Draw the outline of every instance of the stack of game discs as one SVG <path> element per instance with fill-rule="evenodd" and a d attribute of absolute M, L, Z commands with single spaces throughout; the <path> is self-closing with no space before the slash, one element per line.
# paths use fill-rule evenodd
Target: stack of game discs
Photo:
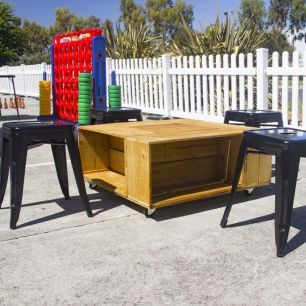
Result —
<path fill-rule="evenodd" d="M 109 108 L 120 108 L 121 106 L 121 86 L 119 85 L 109 85 L 108 88 L 108 96 Z"/>
<path fill-rule="evenodd" d="M 46 115 L 46 116 L 51 114 L 51 82 L 49 81 L 40 81 L 39 84 L 39 89 L 40 97 L 39 95 L 40 103 L 40 114 L 41 116 Z"/>
<path fill-rule="evenodd" d="M 90 113 L 92 98 L 92 83 L 91 74 L 89 73 L 80 73 L 78 79 L 79 94 L 78 97 L 78 123 L 83 124 L 89 124 L 90 122 Z"/>

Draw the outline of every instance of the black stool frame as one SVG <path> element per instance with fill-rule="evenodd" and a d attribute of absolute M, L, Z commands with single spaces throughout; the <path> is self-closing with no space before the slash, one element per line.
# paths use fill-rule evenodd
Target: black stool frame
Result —
<path fill-rule="evenodd" d="M 264 126 L 268 126 L 269 123 L 277 122 L 277 127 L 283 127 L 283 124 L 282 113 L 280 112 L 265 110 L 254 110 L 248 109 L 250 110 L 232 110 L 226 111 L 224 121 L 224 123 L 229 124 L 231 120 L 232 121 L 237 122 L 243 122 L 246 126 L 259 127 Z"/>
<path fill-rule="evenodd" d="M 123 122 L 127 122 L 132 119 L 136 120 L 137 121 L 141 121 L 143 120 L 142 116 L 142 112 L 140 109 L 123 107 L 121 108 L 110 108 L 103 110 L 91 110 L 91 124 L 108 123 Z"/>
<path fill-rule="evenodd" d="M 30 145 L 46 143 L 51 144 L 57 174 L 61 189 L 66 199 L 69 199 L 68 177 L 66 160 L 65 145 L 67 145 L 77 185 L 81 199 L 88 216 L 91 217 L 92 213 L 89 203 L 84 183 L 79 152 L 73 133 L 73 125 L 60 122 L 14 122 L 3 124 L 2 147 L 0 170 L 0 208 L 3 200 L 7 184 L 9 169 L 11 173 L 10 178 L 11 189 L 10 190 L 11 214 L 10 228 L 15 229 L 19 217 L 21 206 L 23 191 L 27 150 Z"/>
<path fill-rule="evenodd" d="M 237 188 L 245 157 L 247 153 L 258 154 L 267 154 L 276 156 L 276 175 L 275 218 L 275 238 L 277 250 L 277 256 L 281 257 L 285 255 L 285 249 L 288 237 L 290 226 L 293 205 L 300 157 L 306 157 L 306 132 L 300 130 L 288 128 L 279 128 L 275 129 L 265 129 L 249 131 L 245 131 L 243 139 L 241 143 L 230 195 L 221 223 L 221 227 L 226 227 L 232 204 L 233 199 Z M 259 151 L 248 151 L 249 147 Z"/>

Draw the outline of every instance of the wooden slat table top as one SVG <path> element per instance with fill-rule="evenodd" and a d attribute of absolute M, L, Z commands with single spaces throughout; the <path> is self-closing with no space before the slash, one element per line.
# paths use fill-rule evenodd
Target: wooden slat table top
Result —
<path fill-rule="evenodd" d="M 144 143 L 160 143 L 180 140 L 184 141 L 185 140 L 211 138 L 242 135 L 243 131 L 250 129 L 249 127 L 237 125 L 231 125 L 220 123 L 208 122 L 199 120 L 185 119 L 176 119 L 172 120 L 150 121 L 116 123 L 95 125 L 79 127 L 79 131 L 88 131 L 126 138 L 137 138 L 138 141 Z"/>

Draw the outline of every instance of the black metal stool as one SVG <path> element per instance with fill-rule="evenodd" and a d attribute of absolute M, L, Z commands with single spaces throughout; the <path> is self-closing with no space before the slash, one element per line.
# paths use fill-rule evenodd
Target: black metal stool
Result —
<path fill-rule="evenodd" d="M 29 145 L 45 143 L 51 144 L 56 169 L 61 189 L 66 199 L 69 199 L 68 178 L 65 149 L 65 145 L 67 145 L 77 185 L 81 199 L 88 216 L 91 217 L 92 213 L 89 203 L 84 183 L 82 170 L 78 148 L 73 135 L 74 125 L 60 121 L 36 122 L 15 122 L 3 124 L 2 149 L 0 172 L 0 208 L 3 201 L 6 188 L 9 170 L 10 168 L 11 186 L 10 194 L 11 208 L 11 215 L 10 228 L 15 229 L 19 217 L 22 199 L 27 151 Z"/>
<path fill-rule="evenodd" d="M 237 122 L 242 122 L 247 126 L 257 127 L 266 126 L 271 126 L 271 123 L 277 123 L 276 127 L 283 127 L 283 121 L 281 112 L 272 111 L 264 110 L 229 110 L 231 111 L 226 111 L 224 121 L 224 123 L 229 124 L 231 120 L 232 121 Z"/>
<path fill-rule="evenodd" d="M 129 108 L 123 107 L 125 108 L 109 108 L 105 110 L 91 110 L 91 124 L 109 123 L 122 122 L 126 122 L 131 120 L 142 121 L 142 113 L 140 109 L 133 108 Z"/>
<path fill-rule="evenodd" d="M 267 154 L 276 156 L 276 174 L 275 219 L 275 238 L 277 250 L 277 256 L 281 257 L 285 255 L 285 249 L 289 231 L 297 177 L 299 165 L 300 157 L 306 157 L 306 132 L 302 130 L 287 128 L 278 128 L 274 129 L 266 129 L 246 131 L 243 134 L 243 139 L 241 143 L 230 195 L 221 223 L 221 227 L 225 227 L 227 223 L 232 204 L 233 198 L 236 191 L 244 161 L 246 154 L 250 153 L 259 154 Z M 250 148 L 259 151 L 249 151 Z"/>

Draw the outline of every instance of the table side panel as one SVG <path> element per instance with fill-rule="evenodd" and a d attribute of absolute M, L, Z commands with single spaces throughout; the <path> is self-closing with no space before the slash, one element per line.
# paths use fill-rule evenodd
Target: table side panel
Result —
<path fill-rule="evenodd" d="M 271 179 L 272 167 L 272 160 L 271 156 L 255 154 L 247 154 L 242 171 L 239 183 L 239 188 L 244 189 L 256 187 L 270 184 Z M 231 183 L 233 179 L 236 166 L 236 162 L 242 138 L 242 136 L 231 137 L 230 146 L 229 163 L 227 179 Z"/>
<path fill-rule="evenodd" d="M 152 194 L 155 195 L 161 193 L 172 193 L 176 190 L 183 189 L 192 188 L 218 182 L 221 183 L 225 181 L 225 177 L 228 159 L 228 138 L 222 139 L 219 138 L 215 139 L 207 139 L 188 141 L 183 141 L 161 144 L 151 144 L 152 160 Z"/>
<path fill-rule="evenodd" d="M 79 147 L 83 172 L 97 171 L 102 170 L 107 170 L 109 167 L 109 151 L 108 136 L 103 134 L 99 134 L 85 131 L 79 131 Z"/>
<path fill-rule="evenodd" d="M 141 205 L 146 207 L 150 207 L 152 202 L 151 185 L 151 166 L 150 162 L 151 158 L 150 148 L 148 144 L 139 143 L 136 138 L 130 138 L 126 140 L 125 155 L 125 162 L 126 168 L 125 170 L 127 178 L 128 194 L 129 199 L 136 202 Z"/>

